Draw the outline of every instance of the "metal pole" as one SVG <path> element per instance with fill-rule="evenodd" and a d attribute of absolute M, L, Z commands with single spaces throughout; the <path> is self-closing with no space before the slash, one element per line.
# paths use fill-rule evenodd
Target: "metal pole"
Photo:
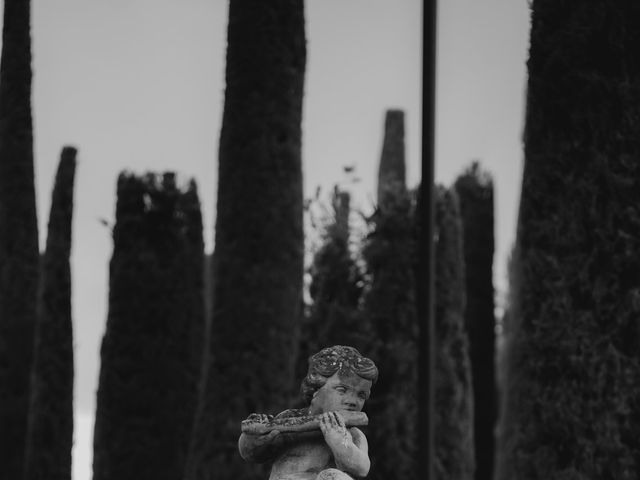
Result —
<path fill-rule="evenodd" d="M 420 212 L 420 230 L 417 305 L 420 330 L 419 339 L 418 394 L 419 407 L 418 420 L 418 461 L 421 480 L 435 480 L 434 469 L 434 458 L 435 454 L 434 439 L 435 399 L 434 388 L 435 356 L 434 293 L 434 162 L 435 140 L 436 32 L 437 0 L 423 0 L 423 60 L 422 83 L 422 176 L 420 188 L 421 207 Z"/>

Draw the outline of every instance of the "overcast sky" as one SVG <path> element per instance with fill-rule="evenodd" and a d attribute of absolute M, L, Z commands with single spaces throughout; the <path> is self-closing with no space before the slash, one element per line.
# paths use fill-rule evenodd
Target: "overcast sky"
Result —
<path fill-rule="evenodd" d="M 76 429 L 75 480 L 90 479 L 91 424 L 99 364 L 99 347 L 106 319 L 108 267 L 112 244 L 109 230 L 100 221 L 114 222 L 116 177 L 124 168 L 136 172 L 174 170 L 198 182 L 204 217 L 207 248 L 211 251 L 215 213 L 217 151 L 223 100 L 227 0 L 32 0 L 32 23 L 34 79 L 33 103 L 38 211 L 42 246 L 44 242 L 53 179 L 62 145 L 73 144 L 79 149 L 75 196 L 72 265 L 73 270 L 77 424 Z M 420 176 L 421 34 L 421 0 L 306 0 L 308 54 L 303 123 L 303 164 L 306 195 L 311 195 L 319 184 L 325 191 L 344 179 L 342 166 L 354 164 L 361 182 L 351 187 L 357 206 L 367 210 L 374 195 L 385 109 L 399 108 L 405 111 L 408 182 L 415 187 Z M 449 185 L 475 158 L 494 176 L 496 195 L 496 258 L 494 270 L 496 285 L 504 291 L 506 258 L 514 238 L 522 162 L 521 140 L 529 19 L 528 0 L 448 0 L 439 2 L 436 157 L 436 181 Z"/>

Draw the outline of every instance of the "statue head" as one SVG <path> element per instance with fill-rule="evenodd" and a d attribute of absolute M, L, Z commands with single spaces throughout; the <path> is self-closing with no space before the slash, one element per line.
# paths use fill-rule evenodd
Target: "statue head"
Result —
<path fill-rule="evenodd" d="M 372 360 L 363 356 L 357 349 L 347 346 L 335 345 L 337 346 L 328 347 L 323 349 L 309 358 L 309 362 L 308 372 L 301 385 L 301 393 L 306 402 L 310 403 L 314 393 L 322 387 L 330 377 L 337 373 L 340 377 L 354 375 L 374 383 L 376 382 L 378 375 L 378 369 Z"/>

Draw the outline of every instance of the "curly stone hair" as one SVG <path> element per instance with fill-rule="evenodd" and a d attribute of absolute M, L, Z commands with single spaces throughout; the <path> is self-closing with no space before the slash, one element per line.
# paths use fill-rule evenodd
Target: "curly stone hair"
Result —
<path fill-rule="evenodd" d="M 328 378 L 338 372 L 340 376 L 345 375 L 354 374 L 360 377 L 375 383 L 378 377 L 378 370 L 374 362 L 368 358 L 364 357 L 357 349 L 348 346 L 336 345 L 337 346 L 327 347 L 310 357 L 308 361 L 309 365 L 308 372 L 301 385 L 301 394 L 305 401 L 309 404 L 313 398 L 313 394 L 325 384 Z"/>

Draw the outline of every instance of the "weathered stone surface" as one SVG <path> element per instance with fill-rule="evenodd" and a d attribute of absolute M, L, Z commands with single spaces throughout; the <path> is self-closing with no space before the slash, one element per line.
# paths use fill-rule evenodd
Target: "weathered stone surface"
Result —
<path fill-rule="evenodd" d="M 320 429 L 320 425 L 321 415 L 304 415 L 297 417 L 290 417 L 281 419 L 271 418 L 265 421 L 261 415 L 252 414 L 241 424 L 241 432 L 256 435 L 269 433 L 273 430 L 278 430 L 281 432 L 306 432 Z M 359 412 L 344 410 L 340 412 L 344 420 L 347 427 L 365 426 L 368 425 L 368 416 L 363 412 Z"/>
<path fill-rule="evenodd" d="M 238 442 L 239 452 L 246 461 L 257 463 L 271 463 L 270 480 L 347 480 L 368 475 L 371 463 L 368 454 L 368 442 L 363 432 L 357 427 L 368 425 L 368 416 L 361 411 L 378 376 L 377 366 L 352 347 L 334 346 L 322 350 L 310 358 L 308 372 L 302 383 L 301 393 L 309 404 L 308 408 L 286 410 L 275 416 L 252 413 L 241 425 L 241 435 Z"/>

